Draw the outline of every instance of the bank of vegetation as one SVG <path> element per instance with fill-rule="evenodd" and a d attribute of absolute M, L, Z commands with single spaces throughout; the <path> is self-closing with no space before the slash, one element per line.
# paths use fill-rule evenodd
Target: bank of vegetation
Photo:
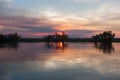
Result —
<path fill-rule="evenodd" d="M 0 34 L 0 44 L 12 43 L 25 42 L 48 42 L 46 43 L 53 42 L 96 42 L 94 43 L 99 42 L 105 43 L 114 42 L 120 42 L 120 38 L 115 38 L 115 34 L 113 33 L 111 32 L 113 31 L 105 31 L 105 32 L 98 34 L 95 35 L 90 38 L 71 38 L 66 34 L 64 32 L 52 34 L 53 35 L 47 35 L 42 38 L 25 38 L 19 37 L 21 36 L 16 33 L 10 34 L 9 34 L 3 35 L 5 34 Z"/>

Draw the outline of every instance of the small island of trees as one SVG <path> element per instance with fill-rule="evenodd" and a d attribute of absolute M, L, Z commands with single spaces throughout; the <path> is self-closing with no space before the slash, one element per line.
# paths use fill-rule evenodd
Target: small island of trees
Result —
<path fill-rule="evenodd" d="M 7 44 L 12 43 L 18 43 L 20 38 L 20 36 L 16 33 L 12 33 L 14 34 L 9 34 L 3 35 L 5 34 L 0 34 L 0 44 L 4 44 L 9 43 Z"/>
<path fill-rule="evenodd" d="M 105 32 L 98 34 L 94 36 L 91 37 L 93 38 L 95 43 L 99 42 L 104 43 L 111 43 L 115 36 L 115 33 L 112 33 L 112 31 L 105 31 Z"/>
<path fill-rule="evenodd" d="M 7 47 L 5 46 L 12 47 L 17 47 L 18 43 L 21 42 L 46 42 L 48 47 L 53 47 L 57 49 L 63 49 L 68 46 L 67 45 L 65 42 L 93 42 L 95 43 L 95 47 L 100 50 L 103 50 L 103 52 L 107 53 L 105 52 L 111 53 L 115 50 L 114 49 L 112 45 L 112 42 L 120 42 L 120 38 L 115 38 L 115 33 L 112 33 L 112 31 L 106 31 L 104 32 L 99 34 L 95 34 L 97 35 L 90 37 L 92 38 L 72 38 L 68 37 L 68 35 L 64 33 L 66 32 L 58 32 L 51 35 L 50 34 L 45 36 L 42 38 L 21 38 L 17 33 L 7 34 L 0 34 L 0 47 Z M 54 47 L 53 45 L 54 43 Z"/>
<path fill-rule="evenodd" d="M 112 33 L 112 31 L 106 31 L 97 35 L 93 36 L 92 37 L 94 41 L 95 45 L 96 48 L 103 51 L 103 53 L 110 53 L 114 52 L 114 49 L 112 45 L 113 40 L 115 36 L 115 33 Z"/>
<path fill-rule="evenodd" d="M 12 43 L 25 42 L 48 42 L 46 43 L 55 42 L 93 42 L 98 43 L 99 42 L 104 43 L 119 42 L 120 42 L 120 38 L 115 38 L 115 33 L 112 33 L 112 31 L 106 31 L 102 33 L 101 33 L 91 37 L 92 38 L 71 38 L 64 32 L 58 32 L 51 35 L 50 34 L 45 36 L 42 38 L 24 38 L 20 37 L 17 33 L 7 34 L 0 34 L 0 44 Z"/>
<path fill-rule="evenodd" d="M 44 40 L 49 43 L 50 42 L 66 42 L 68 39 L 68 35 L 67 35 L 63 32 L 58 32 L 60 33 L 56 33 L 52 35 L 48 35 L 44 37 Z"/>

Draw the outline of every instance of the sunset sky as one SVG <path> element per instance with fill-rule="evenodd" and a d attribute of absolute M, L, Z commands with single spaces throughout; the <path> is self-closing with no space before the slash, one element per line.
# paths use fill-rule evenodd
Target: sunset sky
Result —
<path fill-rule="evenodd" d="M 72 37 L 91 37 L 91 35 L 93 35 L 97 33 L 110 30 L 116 33 L 116 37 L 120 37 L 120 0 L 0 0 L 0 33 L 5 33 L 3 34 L 17 32 L 24 37 L 38 37 L 51 33 L 57 32 L 64 31 Z"/>

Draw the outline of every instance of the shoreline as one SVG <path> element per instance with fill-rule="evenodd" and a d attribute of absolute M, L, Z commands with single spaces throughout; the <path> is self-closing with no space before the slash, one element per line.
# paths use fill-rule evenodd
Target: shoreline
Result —
<path fill-rule="evenodd" d="M 63 42 L 93 42 L 95 41 L 91 38 L 70 38 L 67 40 Z M 36 42 L 34 43 L 39 42 L 47 42 L 42 38 L 21 38 L 21 40 L 20 38 L 18 42 Z M 114 42 L 120 42 L 120 38 L 115 38 L 111 41 Z M 52 41 L 50 42 L 55 42 L 53 41 Z"/>

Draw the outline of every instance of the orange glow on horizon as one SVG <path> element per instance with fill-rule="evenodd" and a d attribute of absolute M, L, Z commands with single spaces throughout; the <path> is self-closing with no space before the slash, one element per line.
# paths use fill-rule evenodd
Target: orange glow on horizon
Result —
<path fill-rule="evenodd" d="M 63 32 L 58 32 L 57 34 L 61 36 L 63 35 Z"/>
<path fill-rule="evenodd" d="M 63 31 L 68 30 L 70 29 L 68 27 L 70 26 L 64 25 L 60 26 L 56 26 L 56 28 L 55 29 Z"/>

